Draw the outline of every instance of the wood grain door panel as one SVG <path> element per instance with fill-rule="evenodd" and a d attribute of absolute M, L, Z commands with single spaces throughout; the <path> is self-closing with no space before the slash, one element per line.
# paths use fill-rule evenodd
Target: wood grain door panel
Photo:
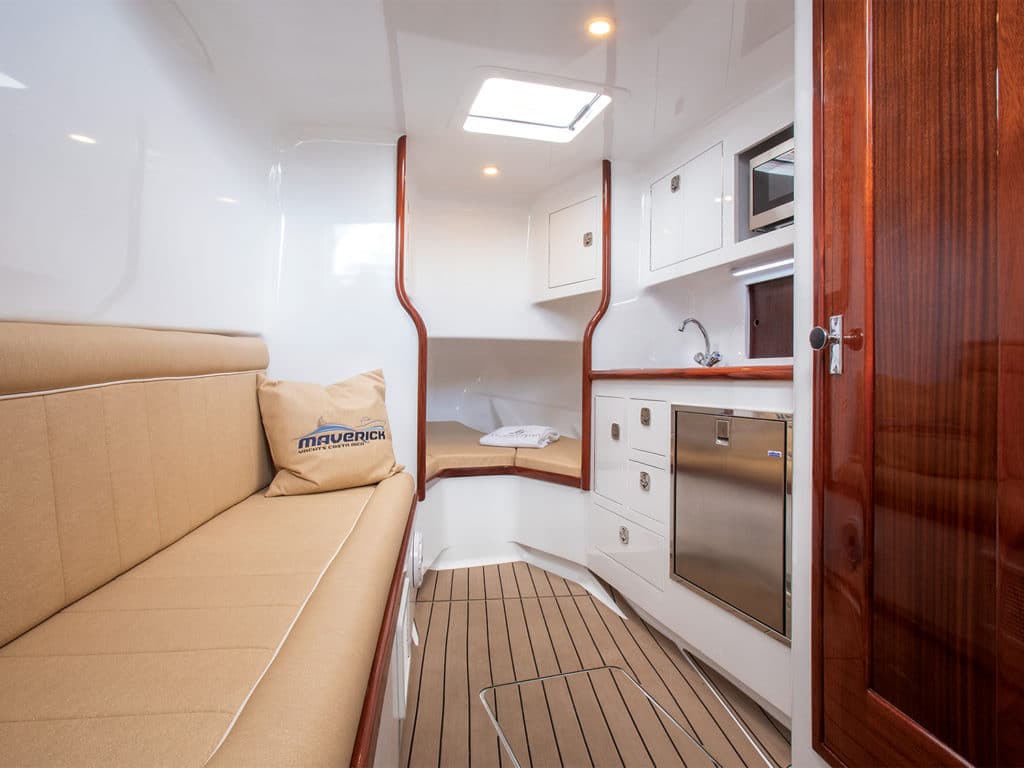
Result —
<path fill-rule="evenodd" d="M 1024 700 L 1020 673 L 1024 666 L 1024 589 L 1005 591 L 1024 582 L 1020 431 L 1024 428 L 1022 348 L 1024 287 L 1020 145 L 1020 96 L 997 103 L 997 75 L 1021 78 L 1020 0 L 823 0 L 816 4 L 816 239 L 818 320 L 843 313 L 846 337 L 843 375 L 827 376 L 823 357 L 816 375 L 814 743 L 834 765 L 1019 765 L 1024 763 Z M 1016 179 L 1005 175 L 1008 161 L 1016 164 Z M 1007 223 L 1008 199 L 1017 203 Z"/>

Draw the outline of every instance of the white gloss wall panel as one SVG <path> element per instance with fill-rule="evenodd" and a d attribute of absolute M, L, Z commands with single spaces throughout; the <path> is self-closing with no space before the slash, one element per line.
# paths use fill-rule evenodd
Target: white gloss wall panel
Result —
<path fill-rule="evenodd" d="M 596 305 L 596 296 L 583 296 L 565 300 L 556 307 L 532 306 L 531 279 L 527 256 L 532 218 L 526 209 L 491 207 L 432 200 L 417 196 L 410 201 L 407 267 L 407 287 L 414 303 L 422 313 L 430 337 L 467 338 L 581 340 L 584 328 Z"/>
<path fill-rule="evenodd" d="M 579 438 L 581 426 L 580 382 L 582 374 L 582 344 L 574 342 L 474 339 L 431 339 L 428 348 L 428 421 L 457 421 L 480 431 L 489 432 L 501 426 L 524 424 L 541 424 L 553 427 L 567 437 Z"/>
<path fill-rule="evenodd" d="M 395 183 L 396 147 L 389 145 L 310 140 L 281 152 L 277 198 L 275 271 L 268 314 L 266 336 L 270 351 L 270 376 L 329 384 L 370 369 L 383 369 L 387 387 L 387 405 L 398 462 L 415 471 L 417 337 L 412 322 L 398 301 L 394 291 Z"/>
<path fill-rule="evenodd" d="M 234 109 L 218 88 L 212 70 L 199 58 L 184 20 L 154 4 L 109 2 L 51 3 L 15 0 L 3 4 L 0 26 L 0 71 L 26 85 L 24 89 L 0 88 L 0 106 L 5 138 L 0 148 L 0 300 L 4 318 L 260 332 L 264 327 L 263 298 L 270 268 L 266 221 L 270 131 Z M 84 137 L 95 143 L 71 140 L 69 133 Z"/>
<path fill-rule="evenodd" d="M 755 364 L 792 364 L 792 358 L 751 359 L 748 354 L 748 285 L 753 282 L 781 276 L 785 271 L 775 271 L 739 278 L 732 276 L 729 266 L 723 266 L 629 293 L 616 293 L 614 280 L 611 306 L 594 333 L 594 368 L 674 368 L 697 367 L 694 355 L 706 349 L 700 330 L 691 325 L 681 334 L 678 329 L 685 318 L 694 316 L 708 329 L 711 350 L 722 353 L 721 366 L 739 366 Z M 613 277 L 620 266 L 617 260 L 613 265 Z"/>

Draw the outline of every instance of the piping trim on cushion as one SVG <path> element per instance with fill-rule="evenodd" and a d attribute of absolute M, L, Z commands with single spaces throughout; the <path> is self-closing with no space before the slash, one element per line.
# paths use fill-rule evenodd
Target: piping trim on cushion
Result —
<path fill-rule="evenodd" d="M 276 659 L 281 649 L 304 611 L 306 606 L 318 587 L 324 576 L 334 562 L 361 518 L 364 511 L 376 492 L 376 487 L 363 504 L 350 527 L 327 562 L 321 570 L 290 624 L 282 636 L 262 671 L 239 706 L 222 736 L 203 765 L 208 764 L 219 750 L 230 734 L 253 694 Z"/>
<path fill-rule="evenodd" d="M 203 378 L 226 376 L 233 376 L 254 373 L 264 373 L 264 369 L 255 369 L 253 370 L 218 372 L 180 376 L 171 376 L 122 380 L 90 384 L 47 390 L 35 391 L 23 393 L 15 393 L 0 395 L 0 401 L 56 394 L 73 391 L 93 389 L 126 384 L 198 379 Z"/>

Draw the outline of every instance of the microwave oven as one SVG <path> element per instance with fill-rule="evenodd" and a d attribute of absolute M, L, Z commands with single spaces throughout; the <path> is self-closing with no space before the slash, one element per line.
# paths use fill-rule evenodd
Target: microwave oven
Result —
<path fill-rule="evenodd" d="M 749 196 L 749 231 L 764 231 L 776 228 L 792 222 L 794 215 L 794 180 L 795 144 L 794 139 L 790 138 L 769 150 L 754 157 L 750 161 Z"/>

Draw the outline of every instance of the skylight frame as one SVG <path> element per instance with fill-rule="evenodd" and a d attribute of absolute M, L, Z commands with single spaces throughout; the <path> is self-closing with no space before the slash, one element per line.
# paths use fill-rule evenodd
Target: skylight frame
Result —
<path fill-rule="evenodd" d="M 560 143 L 570 143 L 611 101 L 611 97 L 598 90 L 586 90 L 502 77 L 490 77 L 483 82 L 469 110 L 463 126 L 464 131 Z M 493 92 L 502 88 L 504 83 L 508 91 L 505 95 L 511 102 L 522 101 L 530 95 L 525 90 L 536 89 L 539 98 L 550 102 L 552 98 L 569 99 L 576 97 L 575 109 L 566 122 L 564 110 L 560 115 L 564 122 L 558 122 L 559 114 L 546 120 L 542 115 L 530 115 L 519 118 L 510 115 L 508 107 L 500 102 L 503 94 Z"/>

